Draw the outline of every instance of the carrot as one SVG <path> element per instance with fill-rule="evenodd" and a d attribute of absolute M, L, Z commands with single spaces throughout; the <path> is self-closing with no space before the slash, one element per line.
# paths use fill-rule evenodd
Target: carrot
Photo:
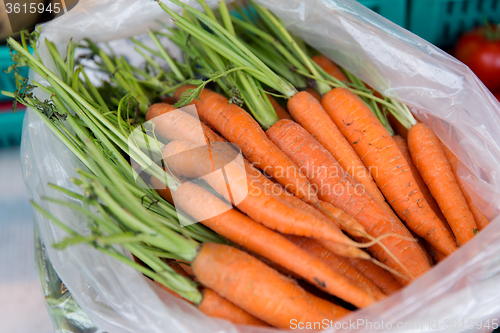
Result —
<path fill-rule="evenodd" d="M 330 211 L 332 215 L 344 221 L 343 225 L 347 225 L 347 230 L 355 235 L 360 236 L 365 234 L 364 228 L 351 217 L 344 213 L 339 213 L 336 208 L 324 202 L 320 202 L 324 206 L 326 210 Z M 321 218 L 321 213 L 301 200 L 280 188 L 280 198 L 288 198 L 287 202 L 291 203 L 295 207 L 299 209 L 305 209 L 312 214 Z M 151 179 L 151 183 L 154 189 L 166 200 L 174 206 L 174 201 L 170 189 L 161 182 L 156 177 L 152 176 Z M 191 267 L 183 263 L 179 263 L 184 270 L 191 276 L 193 276 Z M 345 249 L 340 247 L 337 251 L 345 255 Z M 262 191 L 262 189 L 258 186 L 254 186 L 254 190 Z M 323 246 L 331 248 L 333 244 L 327 243 Z M 294 273 L 287 269 L 287 273 L 293 274 Z M 358 233 L 352 231 L 354 230 L 358 232 Z M 356 256 L 357 252 L 353 254 Z"/>
<path fill-rule="evenodd" d="M 161 100 L 162 103 L 175 104 L 176 101 L 174 97 L 168 96 L 163 96 L 162 95 Z"/>
<path fill-rule="evenodd" d="M 149 107 L 145 117 L 148 122 L 154 123 L 154 127 L 155 133 L 171 141 L 180 140 L 189 140 L 192 142 L 202 145 L 212 142 L 226 142 L 206 125 L 198 119 L 179 109 L 167 103 L 156 103 Z"/>
<path fill-rule="evenodd" d="M 208 316 L 228 320 L 235 324 L 243 325 L 262 326 L 269 326 L 268 324 L 245 311 L 219 295 L 209 288 L 203 288 L 202 292 L 203 298 L 202 302 L 197 306 L 199 310 Z"/>
<path fill-rule="evenodd" d="M 399 149 L 403 155 L 408 164 L 412 174 L 419 188 L 430 207 L 441 220 L 446 224 L 447 224 L 446 220 L 434 198 L 432 196 L 427 186 L 414 164 L 411 157 L 408 146 L 407 141 L 398 135 L 393 136 L 394 141 Z"/>
<path fill-rule="evenodd" d="M 340 210 L 325 202 L 319 202 L 319 206 L 325 211 L 334 216 L 334 220 L 323 212 L 322 213 L 283 189 L 279 184 L 275 184 L 261 173 L 251 164 L 247 160 L 243 158 L 247 175 L 249 178 L 250 191 L 265 192 L 265 193 L 275 195 L 287 203 L 298 209 L 306 210 L 320 218 L 324 218 L 321 214 L 332 220 L 339 228 L 354 236 L 365 236 L 364 228 L 354 219 Z M 174 112 L 174 116 L 168 117 L 162 116 L 160 121 L 156 120 L 155 132 L 167 139 L 171 141 L 176 140 L 186 140 L 192 143 L 203 145 L 207 139 L 211 142 L 225 142 L 225 140 L 219 136 L 210 128 L 202 123 L 202 127 L 204 135 L 199 134 L 199 128 L 192 123 L 199 123 L 199 120 L 186 113 L 176 109 L 170 105 L 154 104 L 147 110 L 146 119 L 152 119 L 168 112 Z M 164 191 L 165 186 L 155 178 L 154 187 L 158 191 Z M 170 193 L 159 193 L 163 196 L 169 196 Z M 228 147 L 221 147 L 223 151 Z M 175 125 L 170 124 L 173 121 Z"/>
<path fill-rule="evenodd" d="M 421 175 L 438 204 L 453 232 L 459 245 L 463 245 L 474 237 L 477 227 L 471 212 L 457 182 L 454 174 L 436 135 L 422 122 L 411 127 L 408 134 L 408 142 L 410 153 L 415 164 Z M 442 252 L 436 244 L 430 243 L 435 247 Z"/>
<path fill-rule="evenodd" d="M 392 213 L 392 209 L 387 204 L 384 197 L 373 180 L 372 177 L 354 150 L 347 141 L 338 128 L 325 111 L 320 103 L 311 95 L 306 92 L 299 92 L 288 101 L 288 108 L 293 118 L 313 136 L 338 162 L 347 173 L 351 175 L 359 184 L 363 185 L 365 190 L 382 206 Z"/>
<path fill-rule="evenodd" d="M 194 103 L 201 119 L 220 133 L 229 141 L 237 145 L 241 150 L 244 156 L 258 168 L 269 174 L 288 190 L 307 202 L 314 204 L 318 201 L 317 196 L 307 179 L 300 172 L 295 164 L 268 139 L 259 124 L 244 110 L 233 103 L 230 105 L 228 99 L 223 96 L 205 88 L 201 93 L 198 100 L 195 100 Z M 186 85 L 177 89 L 174 94 L 178 98 L 188 89 L 193 89 L 193 86 Z"/>
<path fill-rule="evenodd" d="M 267 96 L 275 111 L 279 119 L 288 119 L 292 120 L 292 118 L 285 108 L 282 107 L 271 95 L 267 94 Z"/>
<path fill-rule="evenodd" d="M 194 277 L 194 272 L 192 270 L 191 266 L 188 264 L 190 263 L 178 261 L 179 266 L 192 278 Z"/>
<path fill-rule="evenodd" d="M 306 292 L 292 280 L 285 277 L 250 255 L 226 245 L 211 243 L 205 243 L 201 245 L 197 256 L 192 263 L 193 271 L 201 283 L 236 305 L 258 318 L 274 326 L 281 328 L 290 328 L 291 320 L 295 319 L 300 322 L 320 322 L 325 319 L 335 321 L 351 312 L 337 305 L 325 301 Z"/>
<path fill-rule="evenodd" d="M 252 181 L 252 190 L 260 191 L 271 194 L 278 197 L 284 202 L 296 209 L 305 211 L 319 219 L 327 219 L 334 223 L 338 228 L 355 237 L 365 237 L 367 234 L 363 226 L 352 217 L 341 210 L 326 202 L 320 200 L 317 208 L 311 206 L 296 197 L 285 190 L 278 184 L 273 184 L 270 180 L 265 177 L 255 177 Z M 348 257 L 363 257 L 365 252 L 353 248 L 349 250 L 343 247 L 336 246 L 330 242 L 326 242 L 320 239 L 317 239 L 318 242 L 335 253 Z M 252 174 L 251 170 L 247 169 L 247 174 Z"/>
<path fill-rule="evenodd" d="M 257 318 L 251 315 L 235 305 L 220 296 L 212 290 L 207 288 L 202 288 L 202 298 L 201 302 L 195 305 L 199 310 L 208 316 L 228 320 L 235 324 L 261 326 L 269 326 L 269 325 Z M 191 278 L 176 261 L 169 261 L 168 264 L 178 274 L 187 278 Z M 192 304 L 167 287 L 155 281 L 160 287 L 176 297 L 184 300 Z"/>
<path fill-rule="evenodd" d="M 320 260 L 316 258 L 279 234 L 257 223 L 245 215 L 239 212 L 220 199 L 201 187 L 192 183 L 183 183 L 173 194 L 178 209 L 182 210 L 220 235 L 258 255 L 263 257 L 296 274 L 315 286 L 358 307 L 365 307 L 373 303 L 372 295 L 377 300 L 383 299 L 384 295 L 380 292 L 373 291 L 369 293 L 363 288 L 354 283 L 343 275 L 336 272 Z"/>
<path fill-rule="evenodd" d="M 354 281 L 362 284 L 369 288 L 376 294 L 380 294 L 381 292 L 379 288 L 375 284 L 349 264 L 347 260 L 329 251 L 312 239 L 299 236 L 285 235 L 285 238 L 292 242 L 303 250 L 325 263 L 335 271 Z"/>
<path fill-rule="evenodd" d="M 145 120 L 148 121 L 159 116 L 172 111 L 178 110 L 180 110 L 169 103 L 163 102 L 161 103 L 156 103 L 151 105 L 148 109 L 145 116 Z"/>
<path fill-rule="evenodd" d="M 259 191 L 256 193 L 266 193 L 266 191 L 278 195 L 279 198 L 283 199 L 293 207 L 305 210 L 316 218 L 322 219 L 326 218 L 320 212 L 294 196 L 280 187 L 275 191 L 274 189 L 262 188 L 270 185 L 260 183 L 260 180 L 255 179 L 251 182 L 252 184 L 251 191 Z M 355 236 L 362 236 L 366 234 L 364 228 L 353 218 L 327 203 L 320 201 L 321 206 L 332 215 L 341 222 L 338 226 L 347 232 L 352 234 Z M 339 244 L 318 240 L 324 247 L 328 248 L 332 251 L 346 257 L 363 257 L 367 258 L 361 250 L 354 248 L 347 248 Z M 151 182 L 155 190 L 165 199 L 173 205 L 174 203 L 170 190 L 154 176 L 151 176 Z M 263 177 L 266 182 L 273 184 L 268 178 Z M 247 169 L 247 174 L 251 174 L 251 169 Z M 256 172 L 260 174 L 258 171 L 254 170 Z"/>
<path fill-rule="evenodd" d="M 488 219 L 487 219 L 472 201 L 471 197 L 467 192 L 464 186 L 463 182 L 461 178 L 457 173 L 458 167 L 458 163 L 461 163 L 456 156 L 441 142 L 441 146 L 450 164 L 452 171 L 455 176 L 457 183 L 461 190 L 464 197 L 473 216 L 479 231 L 483 230 L 489 223 Z"/>
<path fill-rule="evenodd" d="M 373 282 L 379 289 L 387 295 L 394 293 L 402 289 L 402 285 L 398 282 L 396 278 L 386 270 L 380 267 L 369 261 L 363 259 L 351 258 L 346 258 L 347 263 L 348 262 L 358 271 Z"/>
<path fill-rule="evenodd" d="M 355 237 L 364 237 L 367 235 L 366 231 L 363 226 L 356 219 L 349 215 L 344 212 L 343 210 L 338 208 L 327 202 L 319 200 L 319 202 L 322 209 L 321 213 L 328 217 L 332 216 L 338 221 L 338 225 L 340 229 Z"/>
<path fill-rule="evenodd" d="M 407 139 L 408 132 L 408 128 L 406 127 L 399 121 L 396 118 L 391 112 L 387 113 L 387 121 L 388 119 L 390 125 L 394 130 L 395 133 L 399 136 L 406 141 Z"/>
<path fill-rule="evenodd" d="M 325 56 L 321 55 L 317 55 L 310 58 L 317 64 L 322 68 L 325 72 L 341 81 L 348 82 L 347 78 L 337 65 L 335 63 Z"/>
<path fill-rule="evenodd" d="M 337 225 L 338 228 L 353 236 L 360 237 L 367 236 L 363 226 L 352 217 L 339 209 L 326 202 L 320 200 L 317 207 L 312 206 L 299 199 L 295 196 L 282 188 L 279 184 L 275 184 L 270 180 L 264 176 L 250 164 L 245 164 L 247 173 L 250 177 L 252 190 L 261 191 L 276 196 L 286 203 L 297 209 L 304 210 L 313 215 L 317 218 L 324 219 L 325 217 Z"/>
<path fill-rule="evenodd" d="M 446 259 L 446 256 L 445 256 L 441 253 L 434 247 L 428 243 L 426 244 L 430 255 L 432 256 L 436 263 L 438 263 Z"/>
<path fill-rule="evenodd" d="M 437 203 L 430 192 L 428 188 L 414 164 L 411 157 L 408 146 L 407 141 L 400 136 L 396 134 L 393 138 L 396 144 L 403 155 L 408 164 L 418 186 L 424 197 L 427 201 L 430 207 L 435 213 L 438 218 L 442 221 L 446 229 L 451 233 L 452 233 L 447 221 L 440 209 Z M 424 246 L 421 248 L 427 248 L 426 242 L 419 238 L 419 243 L 424 243 Z M 433 252 L 439 252 L 439 255 L 444 257 L 444 255 L 434 248 Z M 430 258 L 432 258 L 431 263 L 435 260 L 435 256 L 430 255 Z M 429 256 L 428 250 L 426 255 Z"/>
<path fill-rule="evenodd" d="M 245 311 L 275 326 L 286 328 L 292 319 L 303 318 L 298 321 L 316 321 L 326 319 L 335 320 L 349 313 L 350 311 L 309 294 L 292 281 L 248 254 L 225 245 L 209 243 L 203 243 L 191 263 L 192 274 L 201 284 L 218 294 Z M 176 197 L 176 203 L 184 204 L 183 196 L 192 201 L 191 195 L 194 184 L 186 183 L 181 185 L 175 193 Z M 206 206 L 206 202 L 195 205 L 188 201 L 186 204 L 188 208 Z M 153 178 L 151 182 L 160 182 Z M 231 227 L 232 220 L 227 226 Z"/>
<path fill-rule="evenodd" d="M 407 238 L 411 238 L 409 231 L 398 221 L 392 218 L 390 214 L 385 210 L 348 175 L 333 157 L 301 126 L 291 121 L 281 120 L 266 131 L 267 136 L 294 161 L 298 164 L 301 170 L 318 189 L 318 194 L 321 199 L 342 210 L 356 219 L 366 229 L 367 233 L 376 238 L 388 234 L 395 234 Z M 408 275 L 408 271 L 414 277 L 418 277 L 430 269 L 427 259 L 423 257 L 416 243 L 400 237 L 389 237 L 380 241 L 392 255 L 386 252 L 381 245 L 377 244 L 369 248 L 370 252 L 382 262 L 404 275 Z M 406 285 L 409 281 L 399 278 Z"/>
<path fill-rule="evenodd" d="M 185 277 L 191 279 L 191 278 L 190 274 L 180 265 L 185 265 L 184 263 L 178 262 L 174 260 L 168 260 L 168 264 L 176 273 Z"/>
<path fill-rule="evenodd" d="M 306 88 L 305 91 L 312 95 L 314 98 L 320 102 L 321 102 L 321 96 L 315 89 L 311 88 Z"/>
<path fill-rule="evenodd" d="M 207 146 L 197 147 L 193 144 L 185 141 L 176 141 L 168 144 L 164 150 L 164 160 L 170 171 L 175 174 L 190 178 L 202 178 L 218 193 L 254 220 L 273 230 L 283 233 L 316 238 L 326 246 L 333 245 L 328 248 L 340 255 L 355 255 L 359 252 L 362 256 L 365 252 L 357 249 L 358 244 L 351 240 L 342 233 L 337 226 L 327 219 L 320 219 L 305 211 L 297 210 L 273 195 L 265 195 L 257 186 L 249 189 L 248 185 L 251 181 L 247 176 L 245 170 L 234 163 L 228 163 L 234 158 L 229 158 L 212 146 L 210 151 Z M 213 170 L 225 169 L 225 176 L 219 172 L 213 173 Z M 339 244 L 345 248 L 345 252 L 339 252 Z"/>
<path fill-rule="evenodd" d="M 362 237 L 366 236 L 366 232 L 363 226 L 352 217 L 341 210 L 326 202 L 320 200 L 318 206 L 316 208 L 306 203 L 282 188 L 279 184 L 275 184 L 259 172 L 250 164 L 246 165 L 247 175 L 251 176 L 251 185 L 253 190 L 262 191 L 276 196 L 296 209 L 304 210 L 318 218 L 322 219 L 327 218 L 337 225 L 342 230 L 353 236 Z"/>
<path fill-rule="evenodd" d="M 171 192 L 168 187 L 167 187 L 159 180 L 156 177 L 152 176 L 150 181 L 153 189 L 155 189 L 158 194 L 168 202 L 174 205 L 173 196 L 172 198 Z"/>
<path fill-rule="evenodd" d="M 378 186 L 394 210 L 410 229 L 436 247 L 443 253 L 447 255 L 456 250 L 457 246 L 452 234 L 447 230 L 443 223 L 430 208 L 423 195 L 420 191 L 406 161 L 390 135 L 377 118 L 361 99 L 347 89 L 343 88 L 334 88 L 322 98 L 322 104 L 330 117 L 337 125 L 370 172 Z"/>

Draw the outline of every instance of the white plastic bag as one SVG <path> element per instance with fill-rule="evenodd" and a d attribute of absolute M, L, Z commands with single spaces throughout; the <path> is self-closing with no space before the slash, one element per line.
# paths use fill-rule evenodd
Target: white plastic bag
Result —
<path fill-rule="evenodd" d="M 420 119 L 430 126 L 472 172 L 461 170 L 467 184 L 474 189 L 473 198 L 491 220 L 491 225 L 474 239 L 428 273 L 398 293 L 366 309 L 357 311 L 330 331 L 353 332 L 489 332 L 496 326 L 500 317 L 500 222 L 498 216 L 500 201 L 500 105 L 466 66 L 428 43 L 386 20 L 352 0 L 260 0 L 259 2 L 280 16 L 294 33 L 381 92 L 410 106 Z M 63 233 L 37 212 L 36 220 L 53 266 L 69 290 L 96 326 L 109 333 L 130 332 L 158 333 L 163 332 L 264 332 L 269 330 L 249 327 L 238 327 L 227 322 L 204 316 L 192 307 L 158 290 L 137 272 L 87 246 L 81 245 L 57 252 L 49 245 L 63 238 Z M 147 28 L 155 28 L 157 18 L 168 23 L 168 17 L 153 0 L 80 0 L 79 4 L 67 14 L 43 26 L 42 34 L 63 50 L 70 38 L 76 41 L 86 37 L 96 41 L 110 41 L 144 33 Z M 61 194 L 47 187 L 48 181 L 74 190 L 69 178 L 77 176 L 73 170 L 81 165 L 77 160 L 37 117 L 31 110 L 25 118 L 21 153 L 25 160 L 24 167 L 25 182 L 34 200 L 77 231 L 85 232 L 87 224 L 85 217 L 40 199 L 44 195 L 69 200 Z M 41 55 L 47 63 L 50 59 L 42 46 Z M 473 326 L 480 323 L 485 324 L 487 319 L 489 327 Z"/>

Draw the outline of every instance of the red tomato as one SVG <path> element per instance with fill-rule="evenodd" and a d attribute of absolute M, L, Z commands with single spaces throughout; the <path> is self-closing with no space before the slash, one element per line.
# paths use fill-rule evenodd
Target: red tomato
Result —
<path fill-rule="evenodd" d="M 483 27 L 477 28 L 467 33 L 457 42 L 455 53 L 456 57 L 470 68 L 487 87 L 491 90 L 500 89 L 500 26 L 490 25 L 491 28 Z"/>
<path fill-rule="evenodd" d="M 498 100 L 500 103 L 500 91 L 499 91 L 495 93 L 494 94 L 494 95 Z"/>

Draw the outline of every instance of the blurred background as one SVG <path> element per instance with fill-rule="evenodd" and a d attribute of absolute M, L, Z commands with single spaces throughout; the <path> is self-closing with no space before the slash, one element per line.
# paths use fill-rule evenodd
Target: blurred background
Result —
<path fill-rule="evenodd" d="M 24 111 L 21 104 L 15 113 L 11 112 L 13 101 L 0 94 L 0 333 L 46 333 L 54 331 L 44 304 L 44 295 L 41 281 L 35 266 L 35 247 L 32 209 L 29 203 L 29 198 L 24 185 L 21 168 L 20 144 Z M 395 23 L 411 31 L 449 53 L 458 57 L 472 68 L 497 97 L 500 93 L 500 29 L 500 0 L 360 0 L 359 2 Z M 15 91 L 15 84 L 12 73 L 6 73 L 11 63 L 6 38 L 10 36 L 16 38 L 21 29 L 33 29 L 36 25 L 55 18 L 56 13 L 47 11 L 32 14 L 16 13 L 7 14 L 7 8 L 15 3 L 29 5 L 33 3 L 44 8 L 54 8 L 54 3 L 61 8 L 71 9 L 79 0 L 50 0 L 14 1 L 0 0 L 0 90 Z M 472 30 L 483 25 L 489 21 L 489 25 L 481 30 Z"/>
<path fill-rule="evenodd" d="M 33 221 L 33 213 L 25 187 L 21 167 L 20 144 L 24 111 L 24 107 L 19 105 L 16 112 L 12 112 L 13 101 L 0 94 L 0 333 L 46 333 L 55 332 L 45 305 L 41 279 L 35 265 L 35 239 Z M 11 64 L 11 59 L 5 39 L 10 36 L 17 38 L 19 30 L 26 29 L 32 30 L 38 24 L 53 19 L 56 13 L 44 9 L 54 8 L 54 2 L 62 9 L 61 1 L 41 0 L 27 1 L 23 0 L 13 1 L 0 1 L 0 90 L 15 91 L 16 87 L 13 74 L 6 72 Z M 28 7 L 31 3 L 44 8 L 42 12 L 24 14 L 24 12 L 7 14 L 7 7 L 17 2 L 21 9 L 24 3 Z M 66 0 L 65 4 L 68 8 L 78 1 Z M 22 75 L 27 76 L 26 70 Z"/>

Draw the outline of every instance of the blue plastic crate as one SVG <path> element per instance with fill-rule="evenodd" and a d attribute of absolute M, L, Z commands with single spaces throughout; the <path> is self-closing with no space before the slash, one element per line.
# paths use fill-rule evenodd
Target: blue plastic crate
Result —
<path fill-rule="evenodd" d="M 12 112 L 4 112 L 0 113 L 0 148 L 5 148 L 19 145 L 21 141 L 22 127 L 25 111 L 18 111 L 14 113 Z"/>
<path fill-rule="evenodd" d="M 500 0 L 411 0 L 409 15 L 409 30 L 430 42 L 439 46 L 446 47 L 454 45 L 462 33 L 476 26 L 483 25 L 486 17 L 490 23 L 500 23 Z"/>
<path fill-rule="evenodd" d="M 0 148 L 4 148 L 19 145 L 21 140 L 22 126 L 24 115 L 24 111 L 20 111 L 13 113 L 7 110 L 0 111 Z M 0 90 L 4 90 L 12 92 L 16 90 L 16 87 L 13 73 L 4 73 L 12 63 L 12 60 L 10 56 L 8 47 L 4 45 L 0 45 Z M 23 66 L 20 70 L 20 74 L 26 78 L 28 74 L 28 68 Z M 0 94 L 0 102 L 8 102 L 12 99 L 8 97 Z"/>
<path fill-rule="evenodd" d="M 362 4 L 367 7 L 396 24 L 400 25 L 401 27 L 408 28 L 407 16 L 408 8 L 408 0 L 357 0 Z"/>
<path fill-rule="evenodd" d="M 5 45 L 0 45 L 0 90 L 15 91 L 16 88 L 14 78 L 14 73 L 4 73 L 9 68 L 12 63 L 12 60 L 9 51 L 8 47 Z M 23 77 L 27 77 L 28 73 L 28 67 L 20 67 L 20 73 Z M 0 101 L 8 101 L 10 98 L 0 94 Z"/>

